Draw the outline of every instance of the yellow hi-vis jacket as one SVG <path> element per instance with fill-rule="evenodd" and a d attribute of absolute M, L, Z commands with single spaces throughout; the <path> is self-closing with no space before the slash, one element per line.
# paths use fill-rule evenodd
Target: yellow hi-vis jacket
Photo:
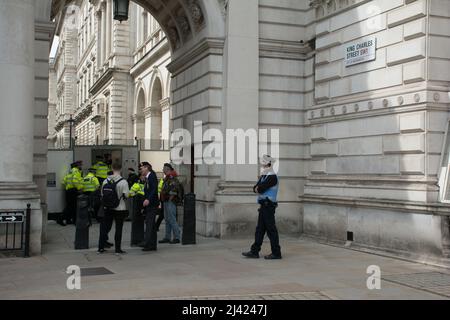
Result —
<path fill-rule="evenodd" d="M 64 186 L 65 184 L 65 189 L 68 190 L 75 188 L 80 191 L 82 187 L 82 178 L 80 170 L 77 168 L 72 168 L 70 172 L 66 175 L 64 176 L 63 181 Z"/>
<path fill-rule="evenodd" d="M 164 178 L 161 178 L 158 185 L 158 194 L 160 194 L 162 190 L 164 182 Z"/>
<path fill-rule="evenodd" d="M 108 175 L 107 175 L 110 168 L 104 162 L 100 161 L 98 162 L 91 167 L 96 170 L 96 177 L 99 178 L 106 179 Z"/>
<path fill-rule="evenodd" d="M 99 182 L 97 178 L 93 173 L 88 173 L 84 178 L 82 182 L 82 191 L 85 192 L 95 192 L 100 186 Z"/>
<path fill-rule="evenodd" d="M 129 195 L 130 198 L 136 196 L 136 195 L 140 195 L 144 196 L 145 194 L 144 189 L 146 184 L 137 182 L 133 184 L 130 190 Z"/>

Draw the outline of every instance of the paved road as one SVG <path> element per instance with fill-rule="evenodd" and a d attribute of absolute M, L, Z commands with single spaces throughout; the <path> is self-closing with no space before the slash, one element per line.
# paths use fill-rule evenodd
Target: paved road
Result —
<path fill-rule="evenodd" d="M 449 299 L 450 292 L 450 271 L 418 264 L 292 238 L 280 238 L 284 259 L 275 261 L 246 259 L 241 257 L 241 251 L 248 249 L 251 239 L 223 240 L 198 237 L 198 244 L 186 246 L 166 244 L 160 245 L 157 252 L 143 252 L 138 248 L 129 248 L 129 235 L 130 223 L 126 223 L 123 248 L 128 253 L 119 257 L 111 253 L 97 255 L 95 246 L 98 235 L 98 224 L 91 228 L 91 250 L 73 251 L 74 226 L 62 227 L 50 222 L 48 229 L 49 237 L 42 256 L 29 258 L 0 258 L 0 299 L 253 299 L 441 299 Z M 67 277 L 66 268 L 71 265 L 77 265 L 83 268 L 106 268 L 111 274 L 81 276 L 81 290 L 68 290 L 66 286 Z M 368 290 L 366 269 L 370 265 L 380 266 L 383 278 L 380 290 Z M 269 247 L 267 242 L 263 248 L 264 253 L 268 253 Z"/>

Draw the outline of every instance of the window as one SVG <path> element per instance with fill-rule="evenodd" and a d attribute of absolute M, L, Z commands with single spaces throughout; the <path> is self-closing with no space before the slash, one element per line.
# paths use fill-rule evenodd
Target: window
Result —
<path fill-rule="evenodd" d="M 441 163 L 440 168 L 438 174 L 439 196 L 441 202 L 450 203 L 450 121 L 447 125 L 444 148 L 443 152 L 441 156 Z M 428 173 L 431 174 L 433 173 Z"/>
<path fill-rule="evenodd" d="M 143 42 L 144 44 L 148 36 L 148 16 L 147 12 L 144 11 L 142 15 L 143 19 Z"/>

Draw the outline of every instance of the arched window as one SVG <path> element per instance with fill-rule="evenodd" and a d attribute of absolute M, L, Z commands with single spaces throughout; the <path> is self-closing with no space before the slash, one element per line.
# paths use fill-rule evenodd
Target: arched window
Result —
<path fill-rule="evenodd" d="M 138 95 L 137 97 L 133 122 L 134 120 L 134 137 L 141 141 L 146 138 L 145 137 L 144 112 L 145 107 L 145 93 L 143 89 L 142 88 L 138 91 Z"/>
<path fill-rule="evenodd" d="M 160 103 L 163 97 L 162 94 L 162 84 L 160 78 L 156 78 L 153 84 L 151 92 L 151 141 L 151 148 L 155 150 L 159 150 L 162 146 L 161 142 L 162 136 L 162 109 Z"/>

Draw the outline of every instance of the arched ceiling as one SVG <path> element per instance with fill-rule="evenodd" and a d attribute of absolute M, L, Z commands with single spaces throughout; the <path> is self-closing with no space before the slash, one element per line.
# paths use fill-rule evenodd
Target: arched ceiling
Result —
<path fill-rule="evenodd" d="M 175 51 L 192 38 L 205 27 L 206 21 L 204 14 L 205 10 L 203 6 L 203 0 L 131 0 L 144 8 L 154 16 L 167 36 L 171 45 L 173 51 Z M 74 2 L 82 2 L 79 0 L 53 0 L 52 11 L 52 19 L 67 5 Z M 96 4 L 105 0 L 90 0 L 91 3 Z"/>
<path fill-rule="evenodd" d="M 198 0 L 132 0 L 149 11 L 159 23 L 166 34 L 171 44 L 173 50 L 177 49 L 190 39 L 205 26 L 205 19 L 201 5 Z"/>

